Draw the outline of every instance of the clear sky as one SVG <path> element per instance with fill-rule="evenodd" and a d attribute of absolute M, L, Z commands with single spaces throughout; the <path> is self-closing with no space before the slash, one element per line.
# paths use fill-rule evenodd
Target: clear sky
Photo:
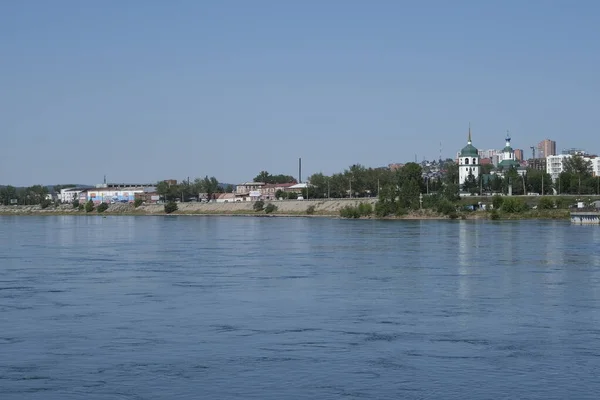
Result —
<path fill-rule="evenodd" d="M 297 159 L 303 157 L 303 177 L 315 172 L 335 173 L 355 163 L 376 167 L 395 162 L 438 158 L 442 142 L 442 157 L 453 157 L 465 143 L 469 121 L 472 127 L 474 145 L 479 148 L 503 148 L 506 129 L 511 131 L 513 146 L 530 153 L 529 147 L 548 137 L 557 141 L 557 148 L 578 147 L 600 153 L 600 1 L 579 0 L 428 1 L 374 0 L 225 0 L 221 1 L 183 0 L 139 0 L 69 1 L 0 1 L 0 183 L 17 185 L 101 182 L 105 173 L 110 182 L 152 181 L 210 175 L 230 184 L 252 179 L 260 170 L 297 176 Z"/>

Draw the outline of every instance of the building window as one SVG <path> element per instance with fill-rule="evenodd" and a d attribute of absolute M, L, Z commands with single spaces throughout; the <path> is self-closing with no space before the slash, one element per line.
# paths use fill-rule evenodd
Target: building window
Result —
<path fill-rule="evenodd" d="M 473 158 L 472 163 L 475 164 L 476 164 L 476 160 L 477 159 Z"/>
<path fill-rule="evenodd" d="M 465 164 L 469 165 L 467 164 L 469 164 L 469 160 L 467 157 L 465 160 Z"/>

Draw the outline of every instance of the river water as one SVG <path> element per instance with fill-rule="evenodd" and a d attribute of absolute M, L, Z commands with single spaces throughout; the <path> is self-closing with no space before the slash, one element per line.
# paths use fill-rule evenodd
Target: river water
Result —
<path fill-rule="evenodd" d="M 197 217 L 45 216 L 41 217 L 0 217 L 0 399 L 487 399 L 597 399 L 600 390 L 600 228 L 548 221 L 356 221 L 314 218 Z"/>

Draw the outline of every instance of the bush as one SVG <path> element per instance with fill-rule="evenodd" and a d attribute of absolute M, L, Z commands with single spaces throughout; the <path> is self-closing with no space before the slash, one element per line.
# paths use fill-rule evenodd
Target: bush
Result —
<path fill-rule="evenodd" d="M 344 218 L 357 218 L 371 215 L 373 212 L 373 206 L 369 203 L 360 203 L 359 205 L 354 207 L 352 206 L 347 206 L 343 207 L 340 211 L 340 216 Z"/>
<path fill-rule="evenodd" d="M 94 201 L 90 200 L 86 202 L 85 207 L 85 211 L 88 212 L 88 213 L 93 211 L 95 207 L 93 202 Z"/>
<path fill-rule="evenodd" d="M 286 198 L 292 200 L 297 200 L 298 196 L 298 194 L 294 192 L 285 192 L 283 196 L 284 200 Z"/>
<path fill-rule="evenodd" d="M 449 213 L 448 216 L 451 219 L 457 219 L 459 216 L 457 212 L 455 211 L 453 211 Z"/>
<path fill-rule="evenodd" d="M 340 216 L 343 218 L 359 218 L 360 214 L 357 207 L 349 206 L 344 206 L 340 211 Z"/>
<path fill-rule="evenodd" d="M 518 213 L 526 210 L 527 206 L 526 205 L 522 200 L 517 198 L 510 197 L 505 199 L 504 198 L 501 208 L 502 211 L 508 213 Z"/>
<path fill-rule="evenodd" d="M 270 203 L 264 208 L 265 213 L 269 214 L 275 211 L 277 211 L 277 206 L 271 203 Z"/>
<path fill-rule="evenodd" d="M 501 217 L 496 209 L 493 209 L 490 213 L 490 219 L 493 220 L 497 220 Z"/>
<path fill-rule="evenodd" d="M 451 202 L 445 199 L 441 199 L 438 203 L 437 207 L 436 208 L 438 213 L 444 214 L 445 215 L 449 215 L 456 212 L 456 208 L 454 204 Z"/>
<path fill-rule="evenodd" d="M 83 211 L 84 210 L 84 206 L 83 204 L 79 204 L 77 208 L 78 208 L 79 211 Z"/>
<path fill-rule="evenodd" d="M 260 200 L 258 200 L 253 204 L 253 208 L 255 212 L 263 211 L 264 207 L 264 201 Z"/>
<path fill-rule="evenodd" d="M 79 200 L 74 200 L 72 204 L 73 208 L 79 208 L 80 204 Z"/>
<path fill-rule="evenodd" d="M 312 205 L 308 207 L 306 211 L 306 214 L 311 215 L 315 214 L 316 209 L 315 205 Z"/>
<path fill-rule="evenodd" d="M 368 216 L 372 214 L 373 212 L 373 206 L 369 203 L 360 203 L 357 208 L 360 216 Z"/>
<path fill-rule="evenodd" d="M 537 207 L 538 205 L 538 209 L 553 209 L 555 205 L 553 199 L 549 197 L 542 197 L 539 201 Z"/>
<path fill-rule="evenodd" d="M 555 198 L 555 203 L 557 208 L 562 209 L 567 209 L 570 203 L 570 200 L 567 198 L 561 197 L 559 196 Z"/>
<path fill-rule="evenodd" d="M 134 200 L 134 207 L 137 208 L 142 205 L 143 201 L 143 200 L 138 198 Z"/>
<path fill-rule="evenodd" d="M 392 215 L 398 215 L 398 211 L 401 209 L 397 203 L 388 201 L 381 201 L 381 200 L 376 203 L 375 208 L 375 214 L 379 217 L 384 217 Z"/>
<path fill-rule="evenodd" d="M 49 207 L 52 203 L 50 200 L 46 199 L 45 199 L 41 201 L 40 205 L 42 209 L 45 209 Z"/>
<path fill-rule="evenodd" d="M 102 213 L 108 209 L 109 207 L 109 205 L 107 203 L 103 202 L 97 207 L 97 211 L 98 213 Z"/>
<path fill-rule="evenodd" d="M 495 194 L 492 198 L 492 203 L 493 209 L 495 209 L 497 210 L 501 208 L 503 204 L 504 200 L 504 198 L 500 196 L 496 195 Z"/>
<path fill-rule="evenodd" d="M 164 206 L 164 209 L 165 213 L 169 214 L 174 212 L 178 210 L 178 204 L 172 201 L 168 201 Z"/>

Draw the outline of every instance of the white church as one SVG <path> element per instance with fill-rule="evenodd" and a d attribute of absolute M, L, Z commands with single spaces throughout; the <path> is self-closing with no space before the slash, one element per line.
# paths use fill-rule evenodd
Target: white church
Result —
<path fill-rule="evenodd" d="M 467 145 L 459 152 L 459 185 L 462 186 L 471 174 L 477 180 L 480 174 L 481 168 L 479 160 L 479 156 L 478 149 L 472 145 L 471 134 L 471 130 L 469 126 L 468 140 Z"/>
<path fill-rule="evenodd" d="M 462 187 L 471 174 L 476 181 L 481 174 L 481 168 L 479 152 L 472 144 L 470 126 L 469 128 L 467 145 L 462 149 L 458 155 L 459 171 L 459 185 Z M 501 160 L 495 169 L 490 174 L 503 177 L 505 172 L 512 168 L 516 170 L 519 175 L 524 175 L 526 171 L 515 158 L 514 150 L 511 146 L 511 137 L 507 134 L 505 141 L 505 146 L 501 152 Z"/>

